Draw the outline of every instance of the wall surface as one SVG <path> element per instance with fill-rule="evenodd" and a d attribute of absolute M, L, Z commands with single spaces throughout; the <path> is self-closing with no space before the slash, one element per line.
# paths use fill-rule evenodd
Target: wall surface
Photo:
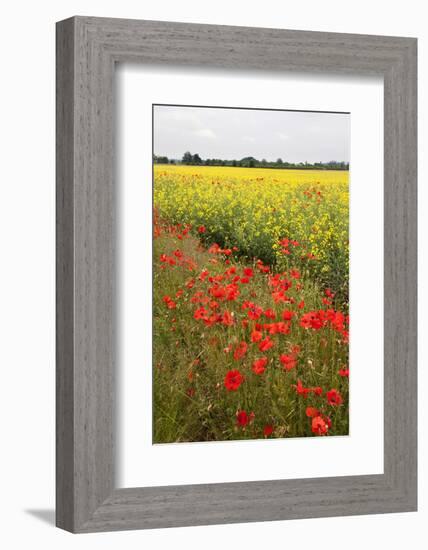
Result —
<path fill-rule="evenodd" d="M 221 24 L 275 27 L 294 29 L 413 36 L 419 37 L 419 159 L 420 207 L 422 212 L 427 200 L 427 169 L 428 75 L 428 31 L 425 23 L 424 4 L 417 0 L 409 0 L 404 4 L 394 4 L 385 0 L 352 2 L 307 0 L 299 3 L 269 0 L 252 4 L 245 0 L 219 0 L 215 2 L 160 0 L 143 2 L 103 0 L 71 0 L 67 2 L 16 0 L 3 5 L 0 37 L 2 57 L 0 116 L 2 173 L 0 184 L 0 238 L 1 242 L 0 297 L 0 361 L 2 376 L 0 400 L 1 435 L 1 520 L 0 542 L 3 548 L 35 547 L 44 549 L 175 548 L 257 548 L 270 546 L 324 549 L 339 546 L 351 550 L 363 547 L 401 549 L 426 538 L 428 484 L 426 470 L 420 466 L 419 513 L 252 524 L 74 536 L 54 528 L 54 130 L 54 22 L 72 15 L 89 15 Z M 427 280 L 426 245 L 422 236 L 427 228 L 426 217 L 420 217 L 420 280 Z M 421 397 L 420 414 L 419 465 L 428 460 L 427 438 Z M 424 309 L 427 297 L 426 285 L 420 285 L 421 313 L 420 334 L 426 334 L 428 327 Z M 420 368 L 419 395 L 423 396 L 427 388 L 428 374 Z M 420 346 L 420 365 L 426 363 L 426 347 Z"/>

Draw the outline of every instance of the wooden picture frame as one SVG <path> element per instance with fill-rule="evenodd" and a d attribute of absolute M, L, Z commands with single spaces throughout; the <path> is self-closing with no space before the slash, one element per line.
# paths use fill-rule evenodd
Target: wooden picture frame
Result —
<path fill-rule="evenodd" d="M 414 511 L 417 506 L 417 314 L 416 176 L 417 166 L 417 41 L 413 38 L 375 36 L 83 17 L 75 17 L 57 23 L 57 402 L 56 493 L 57 526 L 73 532 L 83 532 L 277 520 L 329 516 Z M 115 208 L 113 104 L 114 100 L 114 69 L 117 62 L 211 67 L 257 71 L 337 72 L 342 74 L 381 75 L 384 83 L 384 473 L 378 475 L 118 489 L 114 487 L 115 448 L 114 396 L 115 392 Z"/>

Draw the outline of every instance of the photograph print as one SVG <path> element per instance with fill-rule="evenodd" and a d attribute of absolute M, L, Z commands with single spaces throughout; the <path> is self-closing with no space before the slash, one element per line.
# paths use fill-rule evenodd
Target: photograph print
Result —
<path fill-rule="evenodd" d="M 165 105 L 153 105 L 153 444 L 285 438 L 347 436 L 349 431 L 349 193 L 350 113 Z"/>

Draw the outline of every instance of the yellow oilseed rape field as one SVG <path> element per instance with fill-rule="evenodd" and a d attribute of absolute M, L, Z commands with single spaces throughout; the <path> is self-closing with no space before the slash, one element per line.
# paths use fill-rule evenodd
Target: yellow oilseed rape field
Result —
<path fill-rule="evenodd" d="M 348 236 L 349 214 L 348 172 L 174 165 L 154 165 L 153 328 L 153 442 L 158 443 L 346 435 L 349 429 L 348 300 Z"/>
<path fill-rule="evenodd" d="M 265 263 L 281 269 L 291 265 L 300 268 L 322 285 L 333 288 L 346 300 L 348 289 L 349 255 L 348 233 L 349 221 L 349 171 L 280 170 L 257 168 L 246 168 L 154 165 L 154 203 L 161 217 L 175 223 L 190 224 L 195 227 L 205 227 L 204 240 L 209 243 L 216 242 L 224 248 L 236 246 L 241 256 L 260 259 Z M 300 247 L 290 247 L 289 254 L 284 254 L 279 241 L 284 238 L 288 238 L 298 242 Z"/>

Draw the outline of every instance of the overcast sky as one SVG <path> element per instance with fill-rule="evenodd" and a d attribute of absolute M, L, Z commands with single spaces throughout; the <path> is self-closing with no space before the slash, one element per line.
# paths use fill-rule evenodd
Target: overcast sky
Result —
<path fill-rule="evenodd" d="M 180 160 L 186 150 L 198 154 L 203 158 L 240 159 L 247 156 L 274 161 L 278 158 L 288 162 L 349 161 L 350 147 L 350 115 L 333 113 L 284 111 L 164 106 L 154 106 L 154 153 Z"/>

